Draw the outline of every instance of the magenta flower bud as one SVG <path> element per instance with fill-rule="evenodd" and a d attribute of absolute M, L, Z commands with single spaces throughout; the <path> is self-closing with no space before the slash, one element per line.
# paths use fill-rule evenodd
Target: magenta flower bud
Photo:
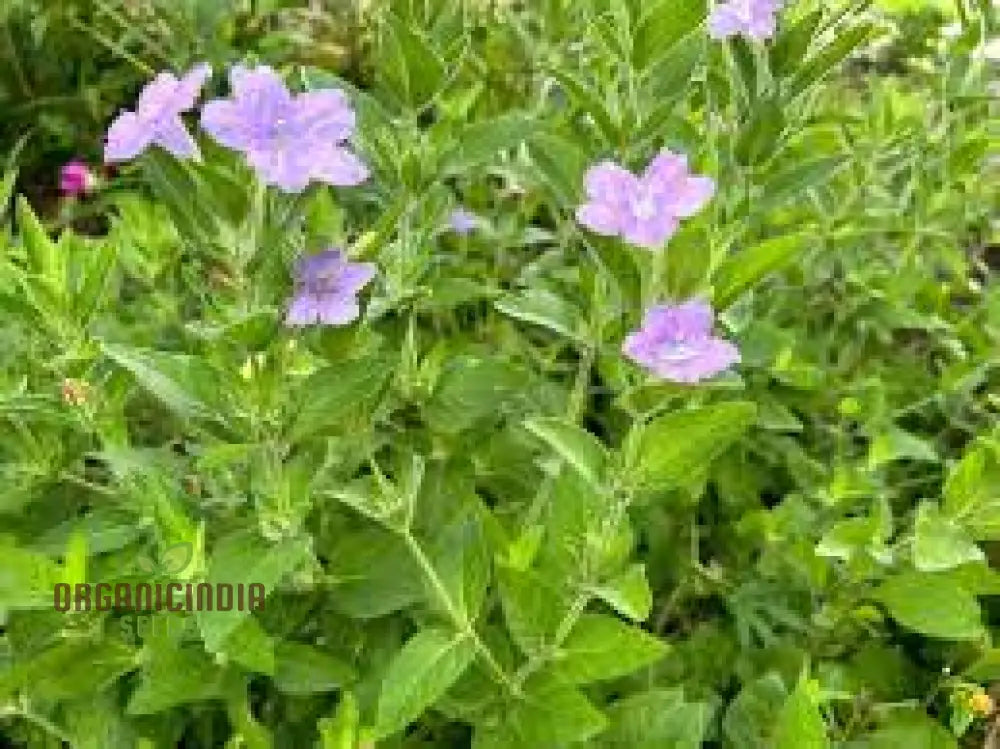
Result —
<path fill-rule="evenodd" d="M 78 160 L 73 160 L 64 165 L 60 171 L 60 190 L 64 196 L 74 197 L 91 193 L 96 185 L 96 178 L 85 162 Z"/>

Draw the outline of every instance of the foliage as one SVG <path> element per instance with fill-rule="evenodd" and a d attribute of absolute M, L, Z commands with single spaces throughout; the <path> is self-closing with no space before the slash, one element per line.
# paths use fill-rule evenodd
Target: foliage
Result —
<path fill-rule="evenodd" d="M 959 2 L 961 34 L 910 43 L 895 17 L 857 2 L 789 2 L 771 43 L 709 40 L 703 0 L 547 0 L 535 4 L 399 0 L 328 9 L 360 24 L 350 63 L 294 41 L 324 4 L 254 3 L 242 16 L 224 3 L 124 3 L 149 23 L 121 24 L 114 2 L 17 3 L 8 7 L 6 33 L 36 23 L 38 35 L 11 34 L 31 86 L 16 96 L 29 105 L 45 90 L 95 90 L 94 127 L 131 103 L 149 68 L 183 70 L 197 59 L 222 64 L 256 58 L 281 66 L 294 88 L 343 87 L 358 113 L 357 149 L 373 173 L 363 187 L 288 194 L 263 188 L 242 160 L 202 137 L 203 162 L 179 162 L 155 148 L 121 170 L 95 202 L 108 230 L 92 234 L 53 222 L 16 191 L 13 170 L 0 185 L 0 337 L 0 517 L 0 734 L 24 746 L 431 747 L 957 747 L 996 742 L 1000 727 L 984 688 L 1000 678 L 996 647 L 1000 470 L 997 135 L 992 62 L 974 53 L 997 29 L 988 2 Z M 718 186 L 715 198 L 656 254 L 584 231 L 575 220 L 587 167 L 607 157 L 637 170 L 663 146 L 682 153 Z M 692 386 L 654 381 L 621 356 L 622 342 L 651 303 L 710 298 L 743 359 L 734 372 Z M 264 612 L 158 613 L 140 622 L 121 610 L 60 613 L 51 608 L 56 583 L 180 581 L 265 584 Z M 380 268 L 357 323 L 296 330 L 282 325 L 296 258 L 335 245 Z M 82 24 L 96 40 L 60 59 L 41 54 Z M 48 131 L 59 143 L 35 143 L 54 159 L 78 147 L 65 117 Z M 471 234 L 450 231 L 447 217 L 460 204 L 481 219 Z M 87 81 L 112 57 L 141 63 Z M 897 72 L 870 63 L 887 54 L 916 62 Z M 14 124 L 0 142 L 15 147 Z"/>

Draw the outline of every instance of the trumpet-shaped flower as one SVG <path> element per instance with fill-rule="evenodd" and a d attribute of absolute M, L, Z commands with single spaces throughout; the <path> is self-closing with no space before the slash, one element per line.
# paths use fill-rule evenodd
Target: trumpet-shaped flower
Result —
<path fill-rule="evenodd" d="M 577 219 L 584 226 L 599 234 L 607 236 L 620 236 L 631 244 L 649 249 L 661 247 L 676 231 L 681 220 L 697 213 L 714 194 L 715 186 L 710 178 L 692 175 L 689 171 L 686 157 L 663 150 L 651 162 L 641 176 L 637 176 L 617 164 L 605 161 L 595 165 L 585 174 L 585 189 L 588 201 L 577 209 Z"/>
<path fill-rule="evenodd" d="M 771 38 L 776 31 L 776 15 L 781 6 L 782 0 L 730 0 L 719 4 L 714 9 L 709 19 L 709 34 L 716 39 L 722 39 L 738 35 L 743 35 L 750 39 L 759 41 Z"/>
<path fill-rule="evenodd" d="M 249 69 L 238 66 L 231 70 L 232 99 L 209 101 L 202 111 L 202 127 L 217 141 L 225 147 L 244 153 L 248 161 L 266 184 L 274 185 L 287 192 L 302 192 L 312 180 L 338 186 L 354 186 L 366 180 L 369 172 L 358 158 L 343 146 L 355 129 L 355 115 L 345 95 L 339 90 L 327 89 L 293 95 L 275 70 L 265 66 Z"/>
<path fill-rule="evenodd" d="M 303 257 L 299 262 L 296 272 L 296 292 L 289 306 L 285 323 L 290 326 L 302 326 L 314 324 L 333 325 L 345 325 L 357 319 L 361 313 L 357 295 L 374 277 L 377 269 L 374 264 L 349 262 L 341 250 L 333 249 L 310 256 Z"/>
<path fill-rule="evenodd" d="M 128 161 L 136 157 L 153 145 L 159 146 L 178 158 L 200 158 L 197 145 L 179 115 L 192 109 L 212 71 L 209 65 L 203 64 L 195 67 L 180 79 L 168 72 L 161 73 L 143 89 L 139 97 L 135 111 L 123 111 L 113 122 L 106 136 L 105 161 L 109 163 Z"/>
<path fill-rule="evenodd" d="M 708 304 L 700 300 L 693 300 L 677 305 L 658 305 L 647 310 L 640 330 L 628 335 L 623 346 L 623 354 L 662 379 L 683 383 L 694 383 L 715 375 L 740 361 L 740 354 L 732 343 L 712 336 L 713 311 Z"/>

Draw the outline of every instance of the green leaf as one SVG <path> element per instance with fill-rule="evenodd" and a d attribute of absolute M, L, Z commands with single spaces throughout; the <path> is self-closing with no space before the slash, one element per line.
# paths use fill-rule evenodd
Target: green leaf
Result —
<path fill-rule="evenodd" d="M 776 719 L 787 699 L 787 691 L 780 677 L 772 672 L 744 685 L 739 694 L 729 705 L 723 720 L 724 746 L 728 749 L 775 749 L 771 739 Z"/>
<path fill-rule="evenodd" d="M 766 276 L 782 269 L 796 260 L 808 244 L 808 236 L 804 234 L 794 234 L 770 239 L 729 256 L 718 268 L 713 277 L 713 306 L 720 311 L 726 309 L 745 292 L 750 289 Z"/>
<path fill-rule="evenodd" d="M 592 118 L 607 143 L 616 144 L 619 140 L 619 129 L 607 107 L 607 101 L 600 93 L 567 71 L 553 66 L 548 69 L 549 74 L 553 76 L 566 91 L 575 104 Z"/>
<path fill-rule="evenodd" d="M 235 586 L 243 584 L 245 592 L 250 584 L 262 584 L 266 593 L 270 593 L 285 575 L 298 567 L 309 558 L 308 547 L 301 539 L 289 538 L 272 545 L 250 531 L 234 531 L 219 540 L 211 552 L 206 580 L 210 585 L 228 584 L 233 585 L 235 603 Z M 198 623 L 207 649 L 211 652 L 216 652 L 222 648 L 227 637 L 250 613 L 247 605 L 241 612 L 234 603 L 231 611 L 197 611 Z"/>
<path fill-rule="evenodd" d="M 535 418 L 525 422 L 526 429 L 548 444 L 568 464 L 593 486 L 598 487 L 603 485 L 608 463 L 608 456 L 605 447 L 594 435 L 571 423 L 559 418 Z"/>
<path fill-rule="evenodd" d="M 530 655 L 543 651 L 551 641 L 570 606 L 569 597 L 562 588 L 533 570 L 516 570 L 500 565 L 496 570 L 506 625 L 511 637 L 525 654 Z"/>
<path fill-rule="evenodd" d="M 65 258 L 60 254 L 58 245 L 49 238 L 48 234 L 33 211 L 26 198 L 22 196 L 17 199 L 17 214 L 18 226 L 27 256 L 29 271 L 47 284 L 52 291 L 57 294 L 63 293 L 66 281 L 65 268 Z"/>
<path fill-rule="evenodd" d="M 21 692 L 30 699 L 42 702 L 77 698 L 89 699 L 115 682 L 120 676 L 138 668 L 137 654 L 118 640 L 106 639 L 96 642 L 80 639 L 65 639 L 23 661 L 13 663 L 9 670 L 0 666 L 0 696 L 11 696 L 16 692 Z"/>
<path fill-rule="evenodd" d="M 296 442 L 328 432 L 341 433 L 352 430 L 355 418 L 362 418 L 378 399 L 392 374 L 393 363 L 387 356 L 373 355 L 354 360 L 340 362 L 327 366 L 311 375 L 297 387 L 299 407 L 290 434 L 290 439 Z"/>
<path fill-rule="evenodd" d="M 667 55 L 675 44 L 702 24 L 708 13 L 707 0 L 662 0 L 648 10 L 640 21 L 633 38 L 632 62 L 635 69 L 643 70 Z"/>
<path fill-rule="evenodd" d="M 978 540 L 989 540 L 1000 539 L 1000 461 L 995 444 L 983 441 L 970 449 L 950 471 L 943 490 L 943 514 L 962 525 Z"/>
<path fill-rule="evenodd" d="M 163 403 L 170 410 L 183 418 L 208 417 L 212 415 L 212 409 L 204 399 L 205 392 L 217 387 L 213 374 L 202 359 L 189 355 L 138 349 L 105 343 L 101 348 L 106 356 L 133 375 L 140 386 Z"/>
<path fill-rule="evenodd" d="M 463 673 L 474 659 L 475 647 L 470 637 L 436 628 L 425 628 L 410 638 L 392 660 L 383 676 L 381 692 L 378 699 L 376 729 L 377 738 L 384 738 L 403 729 L 418 718 L 441 697 Z"/>
<path fill-rule="evenodd" d="M 414 109 L 420 108 L 434 96 L 442 85 L 446 70 L 445 62 L 434 48 L 430 40 L 414 26 L 395 17 L 389 17 L 387 24 L 394 50 L 389 59 L 399 62 L 402 69 L 394 82 L 403 99 Z M 382 71 L 389 70 L 388 66 Z"/>
<path fill-rule="evenodd" d="M 972 594 L 945 576 L 939 576 L 932 573 L 908 572 L 891 577 L 876 590 L 876 597 L 887 606 L 891 616 L 906 627 L 931 637 L 954 640 L 976 640 L 983 636 L 982 614 L 978 602 Z"/>
<path fill-rule="evenodd" d="M 484 600 L 490 578 L 490 563 L 486 538 L 484 534 L 481 520 L 474 512 L 463 510 L 443 528 L 436 530 L 434 546 L 430 553 L 432 564 L 449 595 L 450 599 L 468 621 L 474 621 L 478 616 Z M 432 593 L 429 600 L 436 600 Z"/>
<path fill-rule="evenodd" d="M 446 366 L 435 391 L 426 408 L 427 418 L 434 429 L 447 434 L 456 434 L 475 426 L 480 420 L 495 419 L 504 402 L 520 398 L 525 389 L 525 376 L 523 371 L 507 360 L 500 357 L 483 358 L 471 356 L 460 356 L 450 361 Z"/>
<path fill-rule="evenodd" d="M 274 684 L 282 693 L 293 695 L 317 694 L 333 691 L 355 680 L 356 676 L 352 667 L 341 659 L 307 644 L 292 642 L 280 642 L 275 649 L 275 661 Z"/>
<path fill-rule="evenodd" d="M 598 615 L 584 615 L 578 621 L 563 644 L 550 672 L 567 683 L 582 684 L 621 677 L 654 663 L 664 656 L 668 649 L 666 643 L 638 628 L 627 624 L 614 617 Z"/>
<path fill-rule="evenodd" d="M 813 685 L 803 675 L 796 688 L 787 699 L 778 715 L 775 728 L 774 749 L 827 749 L 831 746 L 827 734 L 826 724 L 820 713 L 816 694 L 819 686 Z"/>
<path fill-rule="evenodd" d="M 131 695 L 126 710 L 128 715 L 148 715 L 167 710 L 178 705 L 221 697 L 222 671 L 215 666 L 205 653 L 189 649 L 178 649 L 168 644 L 154 649 L 146 661 L 138 688 Z"/>
<path fill-rule="evenodd" d="M 914 566 L 919 570 L 929 572 L 948 570 L 969 562 L 985 561 L 985 554 L 969 537 L 963 529 L 947 518 L 942 516 L 935 504 L 928 502 L 923 502 L 918 509 L 915 525 L 915 533 L 913 551 Z"/>
<path fill-rule="evenodd" d="M 576 142 L 552 133 L 540 132 L 533 134 L 528 142 L 528 151 L 539 180 L 547 186 L 561 206 L 565 208 L 573 207 L 577 204 L 583 185 L 583 176 L 588 166 L 587 156 Z"/>
<path fill-rule="evenodd" d="M 764 163 L 780 149 L 782 135 L 787 125 L 784 110 L 779 101 L 768 99 L 758 102 L 751 117 L 742 130 L 735 146 L 735 156 L 739 164 L 746 166 Z"/>
<path fill-rule="evenodd" d="M 653 602 L 652 593 L 643 564 L 633 564 L 624 574 L 602 585 L 592 588 L 592 592 L 611 606 L 621 614 L 636 622 L 643 622 L 649 617 Z"/>
<path fill-rule="evenodd" d="M 876 731 L 858 740 L 845 745 L 845 749 L 931 749 L 957 749 L 958 743 L 948 730 L 937 721 L 932 719 L 923 711 L 908 711 L 893 710 L 883 725 Z"/>
<path fill-rule="evenodd" d="M 411 605 L 424 596 L 423 582 L 406 548 L 397 535 L 378 529 L 359 529 L 338 540 L 332 551 L 328 553 L 328 572 L 336 582 L 331 597 L 331 606 L 353 618 L 366 620 L 382 617 Z"/>
<path fill-rule="evenodd" d="M 445 174 L 464 173 L 485 166 L 494 160 L 498 153 L 517 148 L 532 135 L 532 121 L 523 114 L 509 113 L 490 120 L 477 122 L 466 126 L 456 137 L 456 144 L 441 157 L 441 169 Z"/>
<path fill-rule="evenodd" d="M 493 303 L 500 312 L 518 320 L 543 327 L 582 344 L 588 343 L 584 334 L 584 321 L 581 312 L 568 301 L 546 289 L 537 289 L 531 288 L 517 294 L 509 294 Z"/>
<path fill-rule="evenodd" d="M 878 434 L 870 445 L 868 460 L 871 467 L 876 468 L 897 460 L 909 460 L 935 463 L 939 461 L 936 450 L 932 444 L 920 437 L 893 426 Z"/>
<path fill-rule="evenodd" d="M 320 738 L 320 749 L 357 749 L 360 718 L 360 713 L 357 701 L 352 692 L 344 692 L 333 717 L 320 720 L 318 727 Z"/>
<path fill-rule="evenodd" d="M 504 705 L 497 716 L 477 728 L 475 748 L 488 747 L 492 749 L 538 749 L 542 747 L 557 747 L 589 740 L 607 727 L 607 720 L 580 691 L 555 679 L 539 674 L 526 684 L 523 695 Z"/>
<path fill-rule="evenodd" d="M 882 30 L 873 24 L 862 24 L 839 31 L 833 41 L 810 59 L 800 68 L 789 85 L 787 95 L 789 99 L 797 98 L 826 76 L 858 48 L 882 34 Z"/>
<path fill-rule="evenodd" d="M 838 154 L 837 156 L 819 156 L 814 158 L 798 160 L 767 178 L 761 188 L 761 194 L 753 199 L 752 204 L 747 204 L 747 209 L 759 212 L 783 206 L 786 202 L 806 200 L 803 196 L 806 192 L 823 186 L 841 171 L 849 162 Z"/>
<path fill-rule="evenodd" d="M 637 465 L 635 469 L 635 478 L 640 485 L 662 490 L 686 486 L 709 468 L 712 462 L 742 436 L 756 419 L 756 406 L 749 402 L 727 402 L 663 416 L 644 426 L 639 436 Z"/>
<path fill-rule="evenodd" d="M 597 745 L 609 749 L 627 747 L 631 749 L 698 749 L 702 746 L 709 724 L 712 708 L 705 702 L 686 702 L 682 689 L 662 689 L 635 694 L 613 703 L 606 711 L 611 727 L 597 739 Z"/>

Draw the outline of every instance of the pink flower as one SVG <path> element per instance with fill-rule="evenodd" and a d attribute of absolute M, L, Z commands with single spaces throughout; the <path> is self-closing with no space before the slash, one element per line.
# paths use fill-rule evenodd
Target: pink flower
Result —
<path fill-rule="evenodd" d="M 96 185 L 96 179 L 86 163 L 80 160 L 73 160 L 64 165 L 60 171 L 60 190 L 66 197 L 74 197 L 90 193 Z"/>
<path fill-rule="evenodd" d="M 710 178 L 692 175 L 685 156 L 662 150 L 641 175 L 637 176 L 620 166 L 607 161 L 596 164 L 585 174 L 585 188 L 588 201 L 579 207 L 576 215 L 580 224 L 599 234 L 607 236 L 620 236 L 633 245 L 649 249 L 660 248 L 678 229 L 681 219 L 692 216 L 704 207 L 715 191 L 715 184 Z"/>

